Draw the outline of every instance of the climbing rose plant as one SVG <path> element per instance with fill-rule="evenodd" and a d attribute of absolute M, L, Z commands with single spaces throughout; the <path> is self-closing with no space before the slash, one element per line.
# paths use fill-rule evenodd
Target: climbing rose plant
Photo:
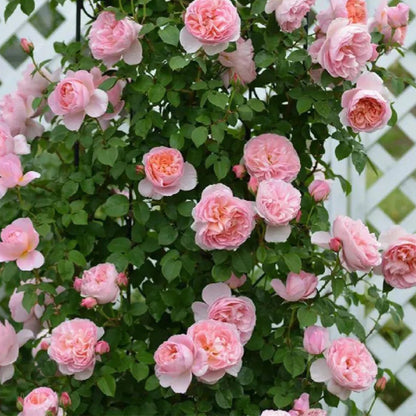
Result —
<path fill-rule="evenodd" d="M 385 389 L 388 369 L 381 368 L 364 343 L 379 325 L 367 332 L 349 307 L 362 304 L 390 314 L 398 324 L 403 317 L 402 307 L 387 298 L 390 291 L 416 286 L 416 237 L 397 226 L 376 237 L 361 220 L 340 215 L 330 224 L 324 203 L 335 180 L 349 193 L 351 185 L 326 163 L 324 145 L 328 139 L 336 143 L 335 158 L 350 158 L 360 173 L 368 163 L 359 134 L 395 124 L 396 116 L 385 82 L 402 90 L 413 81 L 400 79 L 377 64 L 380 57 L 394 49 L 402 51 L 410 10 L 403 2 L 391 8 L 384 1 L 372 16 L 364 0 L 334 0 L 314 13 L 315 0 L 203 0 L 185 1 L 144 0 L 92 1 L 83 11 L 90 17 L 80 41 L 55 42 L 55 52 L 61 55 L 59 67 L 36 60 L 37 46 L 23 38 L 20 45 L 32 61 L 14 92 L 0 99 L 0 133 L 1 283 L 6 295 L 0 303 L 7 316 L 0 324 L 0 413 L 24 416 L 103 415 L 141 415 L 324 416 L 342 400 L 352 416 L 369 415 L 372 407 L 359 409 L 349 395 L 374 388 L 374 401 Z M 19 7 L 28 15 L 34 10 L 34 0 L 11 0 L 4 11 L 6 20 Z M 383 273 L 386 281 L 381 289 L 372 282 L 372 273 Z M 66 0 L 50 1 L 52 8 Z"/>

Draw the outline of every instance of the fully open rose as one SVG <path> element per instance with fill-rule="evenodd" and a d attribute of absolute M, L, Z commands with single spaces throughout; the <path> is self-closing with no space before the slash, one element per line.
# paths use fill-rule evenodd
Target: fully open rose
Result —
<path fill-rule="evenodd" d="M 59 401 L 57 393 L 48 387 L 38 387 L 30 392 L 23 400 L 23 407 L 22 412 L 17 416 L 43 416 L 45 415 L 62 416 L 64 415 L 63 409 L 59 407 Z"/>

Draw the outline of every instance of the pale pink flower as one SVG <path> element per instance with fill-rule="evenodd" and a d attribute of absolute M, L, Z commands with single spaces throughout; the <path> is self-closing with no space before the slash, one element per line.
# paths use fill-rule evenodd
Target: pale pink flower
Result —
<path fill-rule="evenodd" d="M 15 329 L 11 326 L 9 322 L 7 320 L 3 325 L 0 321 L 0 384 L 3 384 L 14 376 L 14 368 L 13 363 L 17 360 L 19 353 L 19 348 L 26 343 L 29 339 L 33 338 L 33 334 L 30 330 L 24 329 L 16 333 Z"/>
<path fill-rule="evenodd" d="M 290 416 L 326 416 L 327 412 L 321 409 L 311 409 L 309 402 L 309 394 L 303 392 L 299 398 L 295 400 L 292 410 L 289 411 Z"/>
<path fill-rule="evenodd" d="M 289 183 L 287 183 L 280 179 L 271 178 L 260 182 L 257 192 L 256 199 L 256 207 L 258 214 L 266 221 L 266 232 L 264 237 L 267 242 L 283 242 L 287 240 L 291 232 L 291 227 L 288 223 L 295 218 L 300 210 L 301 198 L 300 192 Z"/>
<path fill-rule="evenodd" d="M 247 187 L 250 192 L 255 195 L 257 191 L 259 185 L 259 181 L 253 176 L 251 176 L 247 185 Z"/>
<path fill-rule="evenodd" d="M 230 83 L 246 85 L 254 81 L 257 75 L 254 60 L 253 61 L 254 51 L 251 39 L 244 40 L 242 37 L 236 41 L 236 50 L 232 52 L 221 52 L 218 58 L 219 62 L 225 67 L 230 68 L 221 74 L 221 77 L 224 83 L 225 87 L 229 87 Z"/>
<path fill-rule="evenodd" d="M 15 261 L 19 269 L 25 271 L 29 271 L 41 267 L 44 263 L 44 257 L 39 251 L 35 250 L 39 242 L 39 235 L 34 228 L 32 222 L 29 218 L 21 218 L 16 220 L 2 230 L 1 235 L 2 242 L 0 242 L 0 262 L 4 262 Z"/>
<path fill-rule="evenodd" d="M 102 341 L 102 340 L 98 342 L 95 347 L 95 352 L 100 355 L 110 352 L 110 346 L 106 341 Z"/>
<path fill-rule="evenodd" d="M 80 304 L 83 307 L 90 309 L 94 308 L 97 304 L 98 303 L 96 299 L 92 297 L 87 297 L 83 299 L 82 300 Z"/>
<path fill-rule="evenodd" d="M 311 326 L 306 328 L 304 332 L 303 345 L 305 351 L 312 355 L 318 355 L 322 353 L 329 347 L 330 341 L 329 336 L 329 332 L 326 328 L 318 326 Z"/>
<path fill-rule="evenodd" d="M 207 285 L 202 292 L 202 298 L 205 302 L 194 302 L 192 305 L 195 321 L 199 321 L 209 319 L 229 323 L 235 325 L 240 335 L 241 342 L 244 346 L 250 339 L 256 323 L 256 311 L 254 303 L 249 298 L 242 296 L 238 297 L 232 296 L 230 287 L 223 283 L 213 283 Z"/>
<path fill-rule="evenodd" d="M 416 286 L 416 235 L 408 234 L 401 226 L 395 226 L 389 230 L 380 234 L 379 241 L 383 250 L 381 270 L 387 283 L 396 288 L 404 289 Z"/>
<path fill-rule="evenodd" d="M 240 18 L 237 10 L 230 0 L 195 0 L 188 5 L 184 17 L 185 26 L 180 33 L 180 42 L 183 48 L 189 53 L 193 53 L 202 47 L 209 56 L 224 51 L 228 46 L 228 42 L 233 42 L 238 40 L 240 36 Z"/>
<path fill-rule="evenodd" d="M 67 392 L 63 392 L 60 397 L 59 402 L 65 409 L 71 406 L 72 402 L 72 401 L 68 393 Z"/>
<path fill-rule="evenodd" d="M 363 343 L 357 340 L 350 338 L 344 337 L 333 341 L 330 347 L 325 353 L 325 358 L 319 359 L 313 362 L 310 369 L 312 379 L 316 382 L 326 382 L 328 391 L 337 396 L 342 400 L 347 399 L 352 391 L 357 392 L 367 390 L 374 381 L 377 374 L 377 366 L 373 358 Z"/>
<path fill-rule="evenodd" d="M 260 135 L 251 139 L 245 144 L 243 160 L 249 174 L 254 177 L 260 182 L 269 178 L 281 179 L 287 182 L 292 182 L 296 177 L 300 169 L 300 160 L 291 142 L 287 138 L 275 134 L 269 133 Z"/>
<path fill-rule="evenodd" d="M 48 103 L 51 110 L 55 115 L 63 116 L 64 125 L 70 130 L 75 131 L 79 129 L 86 115 L 96 118 L 102 116 L 106 111 L 108 104 L 108 96 L 106 92 L 97 88 L 94 84 L 94 78 L 92 74 L 84 70 L 81 70 L 76 72 L 68 71 L 65 78 L 57 84 L 55 88 L 48 98 Z"/>
<path fill-rule="evenodd" d="M 246 275 L 242 275 L 241 277 L 237 277 L 234 273 L 232 273 L 230 278 L 223 283 L 227 284 L 231 289 L 236 289 L 240 287 L 246 283 L 247 277 Z"/>
<path fill-rule="evenodd" d="M 182 190 L 187 191 L 194 189 L 197 183 L 197 174 L 195 169 L 192 164 L 185 162 L 180 151 L 169 147 L 160 146 L 153 148 L 143 156 L 143 162 L 145 169 L 145 173 L 146 177 L 140 181 L 138 189 L 140 194 L 146 197 L 158 200 L 165 196 L 170 196 L 175 194 Z"/>
<path fill-rule="evenodd" d="M 93 373 L 96 361 L 96 353 L 95 349 L 99 339 L 103 336 L 104 332 L 103 328 L 97 327 L 91 320 L 75 318 L 62 323 L 53 329 L 50 340 L 50 345 L 48 351 L 49 357 L 57 363 L 61 373 L 65 375 L 74 375 L 75 380 L 87 380 Z"/>
<path fill-rule="evenodd" d="M 291 272 L 288 274 L 285 285 L 280 279 L 273 279 L 271 282 L 271 286 L 279 296 L 287 301 L 292 302 L 303 300 L 314 297 L 317 293 L 316 289 L 318 282 L 317 277 L 313 274 L 302 271 L 298 274 Z"/>
<path fill-rule="evenodd" d="M 32 54 L 34 47 L 33 43 L 31 42 L 26 38 L 22 38 L 21 37 L 20 42 L 21 47 L 26 54 Z"/>
<path fill-rule="evenodd" d="M 120 275 L 117 271 L 115 265 L 111 263 L 101 263 L 83 272 L 81 279 L 77 278 L 74 283 L 74 288 L 81 293 L 81 296 L 85 297 L 84 301 L 88 300 L 87 304 L 84 304 L 85 307 L 92 307 L 98 304 L 114 303 L 118 298 L 120 291 L 118 281 Z M 95 303 L 90 301 L 95 299 Z"/>
<path fill-rule="evenodd" d="M 377 380 L 375 384 L 374 388 L 377 393 L 380 393 L 384 391 L 386 387 L 387 381 L 386 377 L 383 376 Z"/>
<path fill-rule="evenodd" d="M 232 168 L 232 170 L 237 178 L 240 179 L 245 175 L 246 171 L 245 166 L 241 164 L 237 164 L 239 165 L 234 165 Z"/>
<path fill-rule="evenodd" d="M 301 27 L 303 19 L 315 3 L 316 0 L 267 0 L 265 8 L 265 12 L 271 14 L 269 13 L 275 12 L 276 19 L 282 31 L 290 33 Z"/>
<path fill-rule="evenodd" d="M 194 221 L 192 228 L 196 233 L 195 240 L 197 245 L 204 250 L 222 249 L 229 250 L 234 250 L 244 243 L 249 237 L 255 226 L 255 214 L 253 203 L 233 196 L 231 189 L 222 184 L 215 184 L 205 188 L 201 195 L 201 199 L 193 209 L 192 214 Z"/>
<path fill-rule="evenodd" d="M 290 416 L 290 413 L 286 412 L 287 411 L 277 410 L 264 410 L 261 414 L 260 416 Z"/>
<path fill-rule="evenodd" d="M 20 134 L 15 136 L 12 135 L 10 129 L 8 125 L 2 121 L 0 121 L 0 157 L 11 153 L 18 154 L 18 155 L 30 153 L 30 147 L 27 142 L 25 136 Z"/>
<path fill-rule="evenodd" d="M 0 199 L 5 195 L 8 189 L 14 188 L 18 186 L 21 187 L 25 186 L 34 180 L 40 177 L 39 173 L 34 171 L 30 171 L 24 174 L 22 168 L 21 163 L 19 157 L 12 153 L 10 153 L 0 157 Z"/>
<path fill-rule="evenodd" d="M 310 194 L 316 202 L 320 202 L 328 198 L 331 189 L 329 181 L 328 181 L 324 179 L 314 179 L 311 183 L 308 188 L 308 190 Z"/>
<path fill-rule="evenodd" d="M 23 406 L 22 412 L 17 415 L 20 416 L 43 416 L 47 415 L 62 416 L 64 415 L 63 409 L 59 407 L 59 401 L 57 393 L 48 387 L 39 387 L 31 391 L 24 399 L 22 404 Z"/>
<path fill-rule="evenodd" d="M 32 105 L 33 99 L 42 96 L 45 91 L 50 84 L 48 80 L 54 81 L 58 81 L 58 72 L 50 73 L 47 69 L 43 68 L 41 70 L 44 76 L 40 75 L 38 71 L 36 71 L 34 66 L 31 62 L 26 68 L 22 75 L 22 76 L 17 85 L 18 85 L 17 94 L 25 100 L 28 104 Z"/>
<path fill-rule="evenodd" d="M 162 387 L 171 387 L 175 393 L 185 393 L 191 382 L 192 378 L 192 374 L 199 375 L 204 374 L 207 370 L 207 362 L 205 354 L 201 354 L 201 351 L 197 350 L 191 337 L 190 336 L 181 334 L 172 336 L 166 341 L 159 346 L 154 355 L 155 364 L 155 373 Z"/>
<path fill-rule="evenodd" d="M 188 329 L 187 334 L 193 340 L 198 356 L 200 353 L 203 358 L 204 368 L 198 368 L 199 372 L 198 377 L 199 380 L 208 384 L 214 384 L 227 373 L 235 377 L 238 375 L 242 365 L 242 358 L 244 351 L 238 331 L 235 325 L 219 321 L 209 320 L 202 320 L 194 324 Z"/>
<path fill-rule="evenodd" d="M 382 79 L 375 73 L 368 72 L 361 75 L 357 81 L 356 88 L 348 90 L 343 93 L 341 102 L 343 109 L 340 114 L 341 122 L 346 126 L 350 126 L 354 132 L 372 132 L 386 126 L 392 114 L 388 97 L 388 90 L 384 85 Z"/>
<path fill-rule="evenodd" d="M 309 51 L 314 62 L 318 62 L 332 77 L 340 77 L 349 80 L 354 80 L 363 70 L 366 64 L 373 55 L 373 49 L 371 41 L 371 37 L 365 25 L 350 23 L 349 19 L 345 18 L 337 18 L 330 23 L 327 33 L 325 38 L 320 38 L 312 44 Z"/>
<path fill-rule="evenodd" d="M 102 60 L 107 67 L 111 67 L 116 63 L 121 60 L 130 65 L 138 65 L 142 60 L 142 47 L 138 39 L 142 26 L 129 18 L 125 18 L 118 20 L 114 12 L 106 11 L 101 11 L 92 25 L 89 35 L 89 46 L 93 56 L 95 59 Z"/>
<path fill-rule="evenodd" d="M 358 271 L 369 272 L 373 267 L 378 266 L 381 262 L 381 256 L 379 252 L 380 245 L 377 240 L 374 234 L 369 232 L 368 228 L 359 220 L 354 220 L 345 216 L 338 216 L 335 220 L 332 227 L 332 236 L 342 247 L 340 254 L 341 263 L 346 270 L 351 271 Z M 327 232 L 317 232 L 312 235 L 311 239 L 312 243 L 326 249 L 330 248 L 331 235 Z"/>

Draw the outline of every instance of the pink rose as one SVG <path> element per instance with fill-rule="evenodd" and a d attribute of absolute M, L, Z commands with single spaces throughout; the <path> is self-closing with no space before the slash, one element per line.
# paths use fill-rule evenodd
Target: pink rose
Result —
<path fill-rule="evenodd" d="M 191 383 L 192 377 L 192 372 L 196 375 L 204 374 L 207 370 L 207 363 L 205 355 L 197 350 L 191 337 L 187 335 L 174 335 L 159 346 L 154 355 L 155 364 L 155 373 L 162 387 L 171 387 L 175 393 L 185 393 Z"/>
<path fill-rule="evenodd" d="M 338 240 L 342 247 L 340 254 L 341 263 L 346 270 L 351 271 L 358 271 L 369 272 L 373 267 L 378 266 L 381 262 L 381 256 L 379 252 L 380 245 L 377 240 L 374 234 L 369 232 L 368 228 L 359 220 L 354 220 L 345 216 L 338 216 L 335 220 L 332 227 L 332 234 L 334 239 Z M 312 235 L 311 242 L 321 247 L 328 249 L 330 248 L 331 235 L 326 232 L 317 232 Z"/>
<path fill-rule="evenodd" d="M 236 377 L 241 369 L 242 363 L 242 357 L 244 352 L 236 326 L 223 322 L 211 320 L 202 320 L 194 324 L 188 329 L 187 334 L 192 339 L 198 354 L 200 354 L 203 358 L 202 362 L 206 362 L 206 371 L 202 374 L 202 368 L 199 368 L 199 380 L 208 384 L 214 384 L 227 373 Z"/>
<path fill-rule="evenodd" d="M 314 198 L 315 202 L 320 202 L 325 200 L 328 198 L 330 191 L 330 184 L 327 180 L 323 179 L 324 180 L 318 179 L 314 179 L 311 183 L 308 188 L 309 194 Z"/>
<path fill-rule="evenodd" d="M 340 114 L 341 122 L 346 126 L 350 126 L 354 132 L 372 132 L 386 126 L 392 114 L 388 97 L 388 89 L 384 87 L 382 79 L 375 73 L 368 72 L 363 74 L 358 78 L 356 88 L 344 92 L 342 96 L 342 105 L 343 109 Z"/>
<path fill-rule="evenodd" d="M 224 83 L 225 87 L 229 87 L 230 83 L 246 85 L 254 81 L 257 75 L 254 60 L 253 61 L 254 51 L 251 39 L 245 40 L 241 38 L 236 41 L 236 50 L 232 52 L 221 52 L 218 58 L 219 62 L 225 67 L 230 68 L 221 74 L 221 77 Z"/>
<path fill-rule="evenodd" d="M 246 283 L 247 277 L 246 275 L 242 275 L 240 278 L 235 275 L 232 273 L 230 278 L 223 283 L 227 284 L 231 289 L 236 289 L 240 287 Z"/>
<path fill-rule="evenodd" d="M 319 63 L 332 77 L 340 77 L 349 80 L 354 80 L 362 71 L 367 63 L 371 58 L 373 54 L 373 49 L 371 41 L 371 37 L 365 25 L 359 24 L 351 24 L 347 18 L 337 18 L 330 23 L 325 39 L 317 39 L 311 46 L 313 53 L 311 53 L 313 60 Z"/>
<path fill-rule="evenodd" d="M 99 341 L 98 342 L 95 347 L 95 352 L 100 355 L 110 352 L 110 345 L 105 341 L 101 341 L 103 340 Z"/>
<path fill-rule="evenodd" d="M 302 21 L 311 8 L 315 4 L 315 0 L 267 0 L 265 8 L 265 12 L 271 14 L 274 10 L 276 19 L 282 31 L 290 33 L 301 27 Z"/>
<path fill-rule="evenodd" d="M 145 173 L 146 177 L 139 182 L 139 193 L 143 196 L 158 200 L 165 196 L 170 196 L 175 194 L 182 190 L 187 191 L 194 189 L 197 183 L 197 174 L 195 168 L 189 163 L 184 161 L 183 157 L 179 150 L 162 146 L 153 148 L 143 156 L 143 163 L 145 167 Z"/>
<path fill-rule="evenodd" d="M 60 397 L 59 402 L 65 409 L 71 406 L 72 405 L 72 401 L 68 393 L 67 392 L 63 392 Z"/>
<path fill-rule="evenodd" d="M 31 42 L 26 38 L 22 38 L 21 37 L 20 42 L 21 47 L 25 53 L 31 55 L 34 49 L 34 46 L 32 42 Z"/>
<path fill-rule="evenodd" d="M 79 291 L 83 297 L 88 298 L 86 299 L 92 298 L 96 301 L 95 304 L 104 304 L 117 301 L 120 291 L 118 283 L 119 274 L 114 265 L 110 263 L 102 263 L 104 264 L 99 264 L 83 272 L 81 279 L 76 279 L 75 289 Z"/>
<path fill-rule="evenodd" d="M 291 227 L 288 223 L 295 218 L 300 210 L 301 198 L 301 193 L 290 184 L 278 179 L 273 178 L 261 181 L 257 191 L 256 202 L 256 207 L 258 214 L 267 221 L 266 232 L 264 237 L 267 242 L 283 242 L 287 240 L 291 232 Z"/>
<path fill-rule="evenodd" d="M 352 391 L 363 391 L 368 389 L 374 381 L 377 374 L 377 366 L 373 358 L 363 343 L 354 339 L 345 337 L 334 340 L 325 354 L 325 358 L 319 359 L 312 363 L 310 370 L 312 379 L 317 382 L 326 382 L 328 391 L 337 396 L 342 400 L 347 399 Z"/>
<path fill-rule="evenodd" d="M 57 73 L 52 74 L 44 68 L 42 68 L 42 72 L 44 76 L 40 75 L 38 71 L 36 71 L 34 66 L 31 62 L 26 68 L 21 78 L 18 83 L 17 94 L 23 98 L 27 103 L 31 105 L 34 98 L 41 97 L 46 89 L 51 84 L 46 78 L 50 79 L 52 81 L 57 81 Z"/>
<path fill-rule="evenodd" d="M 85 380 L 91 377 L 94 370 L 96 359 L 96 353 L 95 349 L 98 341 L 104 334 L 104 330 L 96 326 L 91 320 L 75 318 L 62 323 L 52 330 L 48 352 L 49 357 L 57 363 L 61 373 L 65 375 L 74 375 L 75 380 Z"/>
<path fill-rule="evenodd" d="M 303 393 L 299 398 L 294 401 L 293 409 L 289 411 L 290 416 L 326 416 L 327 412 L 321 409 L 310 409 L 309 398 L 309 394 L 305 393 Z"/>
<path fill-rule="evenodd" d="M 98 117 L 98 121 L 102 129 L 105 130 L 109 125 L 109 121 L 115 119 L 120 113 L 124 107 L 125 103 L 121 98 L 122 96 L 123 90 L 126 84 L 125 80 L 118 80 L 112 88 L 107 91 L 108 100 L 111 105 L 113 110 L 111 113 L 105 112 L 102 116 Z M 102 74 L 99 68 L 95 67 L 91 69 L 91 73 L 94 78 L 94 84 L 97 89 L 104 81 L 111 78 L 110 77 Z"/>
<path fill-rule="evenodd" d="M 287 411 L 277 410 L 264 410 L 261 414 L 260 416 L 290 416 L 290 413 L 286 412 Z"/>
<path fill-rule="evenodd" d="M 51 389 L 47 387 L 40 387 L 33 390 L 24 398 L 23 403 L 23 407 L 22 412 L 17 416 L 44 416 L 48 414 L 56 416 L 63 416 L 64 414 L 63 410 L 59 406 L 58 394 Z"/>
<path fill-rule="evenodd" d="M 300 169 L 300 160 L 291 142 L 285 137 L 270 133 L 260 135 L 249 140 L 244 147 L 244 163 L 250 175 L 255 177 L 260 182 L 272 178 L 284 180 L 286 182 L 292 182 L 296 177 Z"/>
<path fill-rule="evenodd" d="M 5 123 L 0 120 L 0 157 L 8 154 L 12 153 L 20 155 L 30 153 L 30 147 L 27 143 L 25 136 L 20 134 L 15 136 L 12 135 L 9 126 Z"/>
<path fill-rule="evenodd" d="M 108 97 L 106 92 L 97 88 L 94 84 L 94 78 L 92 74 L 84 70 L 81 70 L 76 72 L 68 71 L 65 78 L 57 84 L 55 88 L 48 98 L 48 103 L 51 110 L 55 115 L 62 115 L 64 124 L 69 130 L 75 131 L 79 129 L 86 115 L 93 117 L 101 117 L 106 111 L 108 103 Z"/>
<path fill-rule="evenodd" d="M 14 368 L 13 363 L 17 360 L 19 352 L 19 348 L 26 343 L 29 339 L 33 338 L 33 333 L 25 328 L 17 333 L 16 333 L 13 327 L 12 327 L 7 320 L 3 325 L 0 321 L 0 337 L 1 341 L 0 346 L 0 384 L 3 384 L 14 376 Z"/>
<path fill-rule="evenodd" d="M 102 60 L 107 67 L 110 67 L 122 59 L 126 63 L 130 65 L 138 65 L 142 60 L 142 47 L 138 39 L 142 26 L 129 18 L 118 20 L 113 12 L 107 11 L 102 11 L 92 25 L 89 35 L 89 46 L 93 56 L 95 59 Z"/>
<path fill-rule="evenodd" d="M 291 272 L 289 273 L 286 280 L 286 285 L 279 279 L 273 279 L 271 282 L 271 286 L 279 296 L 287 301 L 292 302 L 303 300 L 316 296 L 316 289 L 318 282 L 317 277 L 313 274 L 302 271 L 298 274 Z"/>
<path fill-rule="evenodd" d="M 395 226 L 388 231 L 380 234 L 379 240 L 383 249 L 381 269 L 385 279 L 388 284 L 396 288 L 404 289 L 416 286 L 416 235 L 408 234 L 401 226 Z"/>
<path fill-rule="evenodd" d="M 240 179 L 242 179 L 246 173 L 246 170 L 244 165 L 238 164 L 239 165 L 234 165 L 232 168 L 232 170 L 237 178 Z"/>
<path fill-rule="evenodd" d="M 205 250 L 221 249 L 230 250 L 236 249 L 248 239 L 255 226 L 255 211 L 252 203 L 233 196 L 231 189 L 224 185 L 220 184 L 215 184 L 205 188 L 201 195 L 201 199 L 194 208 L 192 212 L 194 220 L 192 228 L 196 233 L 195 240 L 197 245 L 201 248 Z"/>
<path fill-rule="evenodd" d="M 180 42 L 187 53 L 195 53 L 201 46 L 208 55 L 212 55 L 221 52 L 227 48 L 229 42 L 237 41 L 240 36 L 240 20 L 237 9 L 230 0 L 194 0 L 188 6 L 185 13 L 184 18 L 185 27 L 180 31 Z"/>
<path fill-rule="evenodd" d="M 18 186 L 21 187 L 25 186 L 34 180 L 40 177 L 40 175 L 38 172 L 30 171 L 25 174 L 24 175 L 19 157 L 14 154 L 10 153 L 0 157 L 0 199 L 5 195 L 8 189 L 14 188 Z"/>
<path fill-rule="evenodd" d="M 326 328 L 318 326 L 311 326 L 306 328 L 304 332 L 303 345 L 305 351 L 312 355 L 318 355 L 324 352 L 328 348 L 330 343 L 329 338 L 329 332 Z"/>
<path fill-rule="evenodd" d="M 1 235 L 2 242 L 0 242 L 0 262 L 4 262 L 15 261 L 19 269 L 25 271 L 29 271 L 41 267 L 44 263 L 44 257 L 39 251 L 35 250 L 39 242 L 39 235 L 34 228 L 30 218 L 21 218 L 16 220 L 2 230 Z"/>
<path fill-rule="evenodd" d="M 239 297 L 232 296 L 230 288 L 224 283 L 213 283 L 206 286 L 202 292 L 202 298 L 205 302 L 194 302 L 192 305 L 195 321 L 199 321 L 209 319 L 229 323 L 235 325 L 240 335 L 241 344 L 245 345 L 250 339 L 256 323 L 256 311 L 254 303 L 248 298 L 243 296 Z"/>

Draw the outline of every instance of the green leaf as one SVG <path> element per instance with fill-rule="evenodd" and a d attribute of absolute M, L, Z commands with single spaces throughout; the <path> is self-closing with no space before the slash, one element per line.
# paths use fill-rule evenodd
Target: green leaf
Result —
<path fill-rule="evenodd" d="M 112 195 L 112 196 L 108 198 L 103 207 L 105 214 L 111 217 L 119 217 L 124 216 L 128 213 L 129 209 L 129 202 L 127 198 L 123 195 L 116 195 Z"/>
<path fill-rule="evenodd" d="M 117 78 L 113 77 L 107 79 L 100 84 L 98 88 L 104 91 L 107 91 L 113 88 L 117 82 L 118 81 Z"/>
<path fill-rule="evenodd" d="M 4 18 L 7 23 L 8 18 L 13 14 L 13 13 L 19 4 L 20 2 L 20 0 L 11 0 L 7 5 L 4 12 Z"/>
<path fill-rule="evenodd" d="M 253 110 L 257 112 L 261 112 L 265 110 L 265 105 L 262 100 L 256 99 L 250 99 L 247 103 Z"/>
<path fill-rule="evenodd" d="M 152 375 L 148 378 L 147 379 L 145 385 L 145 390 L 148 391 L 152 391 L 159 387 L 159 382 L 156 376 L 154 375 Z"/>
<path fill-rule="evenodd" d="M 20 0 L 20 5 L 21 9 L 26 15 L 30 15 L 33 11 L 35 7 L 35 1 L 33 0 L 22 0 L 21 2 Z"/>
<path fill-rule="evenodd" d="M 293 62 L 300 62 L 305 60 L 309 55 L 306 49 L 299 49 L 292 52 L 288 55 L 287 60 Z"/>
<path fill-rule="evenodd" d="M 179 31 L 177 27 L 175 26 L 168 26 L 163 29 L 159 29 L 158 32 L 159 37 L 161 38 L 163 42 L 170 45 L 177 46 L 179 41 Z"/>
<path fill-rule="evenodd" d="M 97 384 L 99 388 L 103 393 L 103 394 L 107 396 L 114 397 L 116 388 L 116 384 L 115 380 L 113 376 L 109 374 L 105 374 L 105 375 L 99 378 L 97 382 Z"/>
<path fill-rule="evenodd" d="M 303 114 L 304 113 L 310 109 L 313 103 L 313 99 L 311 97 L 305 96 L 299 99 L 296 104 L 296 107 L 299 114 Z"/>
<path fill-rule="evenodd" d="M 343 278 L 337 278 L 332 281 L 332 288 L 333 294 L 335 299 L 339 297 L 343 291 L 345 287 L 345 283 Z"/>
<path fill-rule="evenodd" d="M 161 228 L 158 235 L 158 241 L 160 245 L 169 245 L 173 243 L 176 239 L 178 236 L 178 230 L 170 225 L 166 225 Z"/>
<path fill-rule="evenodd" d="M 88 214 L 86 211 L 82 210 L 78 211 L 78 212 L 71 214 L 71 219 L 74 225 L 87 225 L 88 223 Z"/>
<path fill-rule="evenodd" d="M 138 382 L 139 382 L 147 378 L 149 374 L 149 368 L 146 364 L 134 362 L 131 367 L 130 371 L 133 376 L 136 380 Z"/>
<path fill-rule="evenodd" d="M 174 280 L 177 276 L 178 277 L 181 271 L 182 267 L 182 262 L 179 260 L 168 260 L 167 262 L 162 265 L 162 273 L 166 279 L 170 282 Z"/>
<path fill-rule="evenodd" d="M 37 303 L 38 299 L 38 297 L 35 290 L 26 290 L 23 297 L 22 304 L 29 314 L 33 306 Z"/>
<path fill-rule="evenodd" d="M 212 104 L 222 109 L 225 109 L 228 103 L 228 99 L 229 99 L 228 95 L 215 91 L 209 91 L 208 94 L 208 101 Z"/>
<path fill-rule="evenodd" d="M 192 133 L 191 137 L 196 147 L 200 147 L 203 143 L 204 144 L 208 136 L 208 130 L 205 126 L 201 126 L 196 128 L 192 131 Z"/>
<path fill-rule="evenodd" d="M 80 252 L 76 250 L 71 250 L 68 254 L 68 259 L 79 266 L 84 267 L 86 264 L 86 260 L 83 254 Z"/>
<path fill-rule="evenodd" d="M 116 148 L 111 148 L 103 149 L 105 148 L 100 148 L 96 151 L 96 155 L 100 163 L 104 165 L 112 167 L 115 163 L 118 157 L 118 149 Z"/>
<path fill-rule="evenodd" d="M 149 100 L 153 103 L 157 103 L 161 101 L 165 94 L 166 90 L 166 88 L 160 84 L 155 84 L 149 89 L 148 94 Z"/>
<path fill-rule="evenodd" d="M 218 180 L 225 178 L 230 170 L 231 166 L 231 162 L 227 156 L 222 156 L 220 159 L 215 161 L 214 164 L 214 171 L 216 175 Z"/>
<path fill-rule="evenodd" d="M 127 252 L 130 250 L 131 244 L 130 240 L 128 238 L 124 237 L 119 237 L 114 239 L 109 243 L 107 247 L 110 252 Z"/>
<path fill-rule="evenodd" d="M 233 397 L 231 391 L 227 389 L 220 389 L 216 391 L 215 395 L 215 399 L 219 407 L 223 409 L 231 409 L 232 405 L 232 401 Z"/>
<path fill-rule="evenodd" d="M 286 370 L 294 377 L 298 376 L 299 375 L 304 371 L 306 366 L 305 357 L 303 353 L 295 350 L 296 351 L 291 351 L 285 356 L 283 360 L 283 364 Z"/>
<path fill-rule="evenodd" d="M 146 224 L 150 217 L 150 211 L 148 206 L 143 202 L 135 202 L 134 206 L 133 207 L 133 214 L 136 221 L 141 224 Z"/>
<path fill-rule="evenodd" d="M 367 155 L 363 152 L 354 151 L 352 154 L 352 161 L 354 166 L 359 174 L 361 174 L 363 171 L 366 165 L 367 161 Z"/>
<path fill-rule="evenodd" d="M 293 252 L 288 253 L 284 254 L 284 260 L 290 271 L 294 272 L 295 273 L 299 273 L 302 267 L 302 263 L 300 257 L 296 254 Z"/>
<path fill-rule="evenodd" d="M 255 56 L 255 60 L 256 66 L 262 68 L 266 68 L 273 64 L 274 63 L 276 59 L 274 56 L 263 50 L 262 50 Z"/>
<path fill-rule="evenodd" d="M 300 307 L 297 311 L 297 316 L 299 323 L 302 328 L 314 325 L 316 323 L 317 317 L 317 313 L 313 310 L 307 307 Z"/>
<path fill-rule="evenodd" d="M 143 250 L 138 246 L 135 246 L 128 254 L 128 258 L 131 263 L 138 268 L 142 266 L 144 264 L 145 260 L 145 255 Z"/>

